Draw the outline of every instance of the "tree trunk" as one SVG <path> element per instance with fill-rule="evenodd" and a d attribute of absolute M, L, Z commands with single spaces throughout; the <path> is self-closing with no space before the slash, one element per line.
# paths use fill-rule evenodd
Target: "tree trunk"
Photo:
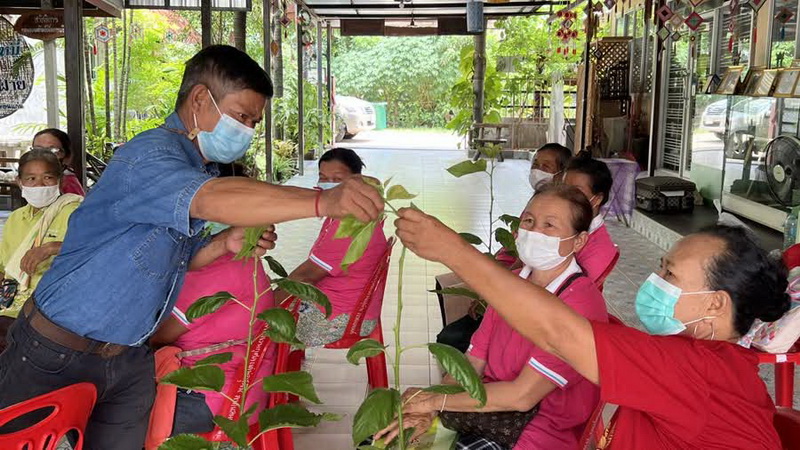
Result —
<path fill-rule="evenodd" d="M 111 139 L 111 120 L 110 87 L 110 69 L 109 46 L 107 41 L 103 46 L 104 54 L 104 75 L 105 107 L 105 140 Z M 103 24 L 108 28 L 108 20 L 104 18 Z"/>
<path fill-rule="evenodd" d="M 122 131 L 123 141 L 127 141 L 127 126 L 128 96 L 130 80 L 131 54 L 132 38 L 132 34 L 134 26 L 134 10 L 130 10 L 128 18 L 128 30 L 126 34 L 126 45 L 127 51 L 123 66 L 122 79 L 122 96 L 121 109 L 125 112 L 122 116 Z"/>
<path fill-rule="evenodd" d="M 118 33 L 117 20 L 113 18 L 113 42 L 112 46 L 113 58 L 113 72 L 114 76 L 113 80 L 114 84 L 113 88 L 114 98 L 114 133 L 111 141 L 118 141 L 120 133 L 120 99 L 119 70 L 118 48 L 117 41 Z M 123 19 L 123 29 L 124 27 L 124 17 Z"/>
<path fill-rule="evenodd" d="M 117 140 L 124 142 L 125 138 L 124 133 L 124 124 L 126 120 L 127 112 L 125 108 L 125 100 L 124 95 L 127 82 L 126 73 L 127 61 L 129 50 L 129 34 L 128 29 L 130 25 L 130 20 L 125 9 L 122 10 L 122 56 L 120 66 L 121 73 L 120 74 L 117 94 L 119 98 L 117 102 L 118 117 L 117 130 Z"/>
<path fill-rule="evenodd" d="M 95 114 L 92 71 L 91 59 L 89 55 L 92 50 L 87 33 L 91 33 L 92 27 L 87 24 L 84 28 L 84 56 L 85 78 L 85 82 L 87 90 L 87 99 L 89 116 L 92 133 L 92 137 L 97 135 L 97 127 Z"/>
<path fill-rule="evenodd" d="M 246 52 L 246 39 L 247 17 L 247 12 L 235 12 L 234 15 L 234 46 L 238 49 L 242 51 Z M 265 51 L 269 51 L 269 49 L 265 49 Z M 269 1 L 271 0 L 264 0 Z"/>
<path fill-rule="evenodd" d="M 284 95 L 284 85 L 283 54 L 282 50 L 283 40 L 283 27 L 280 21 L 282 11 L 278 8 L 274 8 L 272 29 L 273 33 L 272 37 L 278 48 L 277 54 L 273 55 L 273 61 L 272 65 L 273 69 L 274 98 L 282 98 Z M 284 125 L 282 121 L 274 121 L 274 133 L 275 139 L 284 140 Z M 271 51 L 271 49 L 264 49 L 267 51 Z"/>

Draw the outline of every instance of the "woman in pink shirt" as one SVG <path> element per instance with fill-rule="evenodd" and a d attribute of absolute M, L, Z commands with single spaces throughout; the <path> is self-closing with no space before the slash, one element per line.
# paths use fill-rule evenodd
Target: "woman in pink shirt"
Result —
<path fill-rule="evenodd" d="M 51 128 L 37 132 L 33 139 L 32 146 L 52 149 L 56 154 L 64 168 L 61 184 L 61 192 L 64 194 L 70 193 L 85 196 L 85 192 L 80 182 L 75 174 L 70 170 L 71 158 L 72 154 L 71 149 L 71 142 L 68 135 L 59 129 Z"/>
<path fill-rule="evenodd" d="M 487 394 L 487 405 L 477 409 L 476 401 L 467 394 L 443 395 L 411 389 L 404 394 L 408 416 L 404 420 L 404 427 L 414 427 L 417 435 L 426 430 L 439 411 L 474 412 L 528 411 L 538 405 L 538 410 L 523 431 L 513 448 L 520 450 L 540 449 L 545 450 L 574 449 L 588 419 L 599 400 L 599 390 L 565 362 L 539 348 L 517 332 L 490 307 L 472 340 L 466 356 L 483 379 Z M 586 197 L 574 187 L 562 185 L 548 185 L 538 190 L 522 214 L 517 246 L 523 265 L 520 276 L 556 295 L 576 312 L 590 320 L 602 322 L 608 321 L 605 301 L 592 280 L 583 273 L 574 256 L 586 246 L 593 211 Z M 481 436 L 460 435 L 456 449 L 505 449 L 502 445 Z M 396 423 L 375 436 L 393 438 L 396 434 Z M 453 379 L 446 375 L 444 383 L 454 383 Z"/>
<path fill-rule="evenodd" d="M 383 231 L 383 222 L 377 226 L 365 252 L 359 260 L 348 267 L 346 272 L 341 269 L 340 265 L 351 242 L 351 238 L 335 239 L 335 234 L 341 221 L 326 218 L 307 260 L 301 264 L 288 276 L 291 279 L 315 285 L 327 295 L 332 305 L 332 316 L 326 319 L 322 311 L 315 305 L 303 303 L 300 308 L 297 329 L 297 338 L 307 346 L 318 347 L 339 340 L 343 335 L 352 313 L 375 268 L 387 249 L 387 241 Z M 334 148 L 323 154 L 319 161 L 319 189 L 331 189 L 343 180 L 357 174 L 361 174 L 364 164 L 360 157 L 351 149 L 341 148 Z M 379 286 L 366 312 L 360 334 L 367 337 L 374 329 L 380 316 L 383 287 Z M 288 295 L 280 291 L 275 296 L 280 302 Z"/>

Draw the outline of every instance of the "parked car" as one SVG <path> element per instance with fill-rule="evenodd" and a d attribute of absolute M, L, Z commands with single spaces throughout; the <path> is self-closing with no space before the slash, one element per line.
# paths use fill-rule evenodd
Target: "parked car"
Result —
<path fill-rule="evenodd" d="M 336 96 L 336 106 L 335 110 L 337 121 L 337 127 L 336 142 L 340 141 L 344 139 L 350 139 L 361 132 L 375 129 L 376 123 L 376 116 L 375 111 L 371 103 L 355 97 L 345 96 Z"/>
<path fill-rule="evenodd" d="M 711 132 L 719 139 L 725 141 L 726 152 L 730 158 L 743 158 L 747 147 L 746 143 L 750 137 L 754 137 L 755 130 L 764 128 L 763 126 L 770 118 L 775 102 L 773 98 L 745 98 L 734 103 L 730 111 L 730 121 L 726 131 L 726 119 L 728 100 L 722 100 L 709 104 L 704 111 L 701 118 L 701 128 Z"/>

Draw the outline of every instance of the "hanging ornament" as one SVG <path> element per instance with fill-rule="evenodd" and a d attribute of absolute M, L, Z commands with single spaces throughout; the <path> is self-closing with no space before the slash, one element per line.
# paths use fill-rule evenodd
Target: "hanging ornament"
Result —
<path fill-rule="evenodd" d="M 701 26 L 704 21 L 702 17 L 697 12 L 692 12 L 685 20 L 684 22 L 690 30 L 695 31 Z"/>
<path fill-rule="evenodd" d="M 669 21 L 673 28 L 673 29 L 677 31 L 679 27 L 683 24 L 684 20 L 684 18 L 679 14 L 675 13 L 670 19 Z"/>
<path fill-rule="evenodd" d="M 662 26 L 656 33 L 659 38 L 663 41 L 664 41 L 671 35 L 671 31 L 665 26 Z"/>
<path fill-rule="evenodd" d="M 614 8 L 616 4 L 616 0 L 605 0 L 605 4 L 606 8 L 610 10 Z"/>
<path fill-rule="evenodd" d="M 673 17 L 674 13 L 670 7 L 666 5 L 665 5 L 658 9 L 657 13 L 656 13 L 658 17 L 662 22 L 666 22 L 668 21 Z"/>
<path fill-rule="evenodd" d="M 775 17 L 776 21 L 781 24 L 781 41 L 785 40 L 785 30 L 787 23 L 793 18 L 794 14 L 791 10 L 784 6 L 778 13 Z"/>
<path fill-rule="evenodd" d="M 270 50 L 272 55 L 276 57 L 278 54 L 280 50 L 280 48 L 279 44 L 275 41 L 273 40 L 270 45 Z"/>
<path fill-rule="evenodd" d="M 691 4 L 693 8 L 696 8 L 704 2 L 706 0 L 688 0 L 690 4 Z"/>
<path fill-rule="evenodd" d="M 739 0 L 731 0 L 729 6 L 729 10 L 731 14 L 732 15 L 736 15 L 738 12 L 739 4 L 740 6 Z"/>
<path fill-rule="evenodd" d="M 682 35 L 676 30 L 671 35 L 671 39 L 675 42 L 679 41 L 681 39 Z"/>

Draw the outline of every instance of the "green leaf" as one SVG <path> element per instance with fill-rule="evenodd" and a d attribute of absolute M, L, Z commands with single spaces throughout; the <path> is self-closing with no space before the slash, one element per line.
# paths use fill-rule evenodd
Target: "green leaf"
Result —
<path fill-rule="evenodd" d="M 347 359 L 351 364 L 358 365 L 361 359 L 375 356 L 383 352 L 386 347 L 373 339 L 363 339 L 352 346 L 347 353 Z"/>
<path fill-rule="evenodd" d="M 268 255 L 264 257 L 270 268 L 270 270 L 280 277 L 287 278 L 288 274 L 284 267 L 273 257 Z"/>
<path fill-rule="evenodd" d="M 213 420 L 228 437 L 234 442 L 241 447 L 246 448 L 248 444 L 247 436 L 249 429 L 248 420 L 246 416 L 242 416 L 237 420 L 231 420 L 222 416 L 216 415 Z"/>
<path fill-rule="evenodd" d="M 225 375 L 221 368 L 215 365 L 205 365 L 197 367 L 184 367 L 170 373 L 163 377 L 160 382 L 168 384 L 173 384 L 186 389 L 195 390 L 208 390 L 220 392 L 225 384 Z"/>
<path fill-rule="evenodd" d="M 410 202 L 410 208 L 412 208 L 412 209 L 420 211 L 420 208 L 412 202 Z"/>
<path fill-rule="evenodd" d="M 511 256 L 516 256 L 517 254 L 515 239 L 511 232 L 503 228 L 497 228 L 495 231 L 495 238 Z"/>
<path fill-rule="evenodd" d="M 471 397 L 479 401 L 481 407 L 486 404 L 486 391 L 481 379 L 464 354 L 451 346 L 437 343 L 430 343 L 428 346 L 430 352 L 436 357 L 438 361 L 444 368 L 460 385 L 464 387 Z"/>
<path fill-rule="evenodd" d="M 392 180 L 393 179 L 393 175 L 392 177 L 390 177 L 383 182 L 383 187 L 386 188 Z"/>
<path fill-rule="evenodd" d="M 469 243 L 473 245 L 481 245 L 484 243 L 483 242 L 481 238 L 473 234 L 469 233 L 459 233 L 459 237 L 460 236 Z"/>
<path fill-rule="evenodd" d="M 389 425 L 394 419 L 400 399 L 400 393 L 394 389 L 388 389 L 380 388 L 371 391 L 359 408 L 353 420 L 352 436 L 354 445 L 358 445 L 366 439 Z"/>
<path fill-rule="evenodd" d="M 386 201 L 399 200 L 408 200 L 413 199 L 417 195 L 409 193 L 402 185 L 392 185 L 388 190 L 386 196 Z"/>
<path fill-rule="evenodd" d="M 487 167 L 487 162 L 483 159 L 477 161 L 467 160 L 454 165 L 446 169 L 450 174 L 458 178 L 469 174 L 481 172 L 485 172 Z"/>
<path fill-rule="evenodd" d="M 192 434 L 181 434 L 170 438 L 163 443 L 157 448 L 160 450 L 212 450 L 218 448 L 218 444 L 210 442 L 200 436 Z"/>
<path fill-rule="evenodd" d="M 475 292 L 467 288 L 459 287 L 450 287 L 437 290 L 429 290 L 429 292 L 434 293 L 446 295 L 455 295 L 468 297 L 476 300 L 480 300 L 480 296 Z"/>
<path fill-rule="evenodd" d="M 263 411 L 259 414 L 259 427 L 261 432 L 264 432 L 280 428 L 288 428 L 315 427 L 324 420 L 327 421 L 335 421 L 341 419 L 337 415 L 329 413 L 316 414 L 309 411 L 298 403 L 291 403 L 289 404 L 282 404 Z"/>
<path fill-rule="evenodd" d="M 195 301 L 187 310 L 185 315 L 188 321 L 191 322 L 198 318 L 215 312 L 226 303 L 235 298 L 231 293 L 222 291 L 210 296 L 203 297 Z"/>
<path fill-rule="evenodd" d="M 332 307 L 328 298 L 322 291 L 312 285 L 284 278 L 275 282 L 278 288 L 302 300 L 314 303 L 323 307 L 324 308 L 326 317 L 329 317 L 332 311 Z"/>
<path fill-rule="evenodd" d="M 194 365 L 194 367 L 197 367 L 205 365 L 223 364 L 228 362 L 232 360 L 233 352 L 226 352 L 224 353 L 220 353 L 209 356 L 198 361 Z"/>
<path fill-rule="evenodd" d="M 247 258 L 251 256 L 258 245 L 258 242 L 263 234 L 267 229 L 267 227 L 253 227 L 245 229 L 242 249 L 237 254 L 234 259 L 239 260 Z"/>
<path fill-rule="evenodd" d="M 373 221 L 364 226 L 357 234 L 353 236 L 350 244 L 341 263 L 341 268 L 344 272 L 352 264 L 356 262 L 362 257 L 368 246 L 372 238 L 377 222 Z"/>
<path fill-rule="evenodd" d="M 353 216 L 346 216 L 345 218 L 341 219 L 338 227 L 336 232 L 334 236 L 337 239 L 345 238 L 354 236 L 366 226 L 369 224 L 367 223 L 361 222 Z"/>
<path fill-rule="evenodd" d="M 264 333 L 274 342 L 282 342 L 291 343 L 294 341 L 296 333 L 296 323 L 293 316 L 290 312 L 283 308 L 275 307 L 266 310 L 259 314 L 258 318 L 266 322 L 268 326 Z"/>
<path fill-rule="evenodd" d="M 302 371 L 277 374 L 266 377 L 262 380 L 264 392 L 280 392 L 293 394 L 297 396 L 302 397 L 314 403 L 318 404 L 322 403 L 315 390 L 312 377 L 310 373 Z"/>
<path fill-rule="evenodd" d="M 507 214 L 503 214 L 498 218 L 509 227 L 512 233 L 517 231 L 519 229 L 520 221 L 519 217 Z"/>
<path fill-rule="evenodd" d="M 436 385 L 423 389 L 423 391 L 435 393 L 440 394 L 454 395 L 465 391 L 464 387 L 459 385 L 447 384 L 442 385 Z"/>

